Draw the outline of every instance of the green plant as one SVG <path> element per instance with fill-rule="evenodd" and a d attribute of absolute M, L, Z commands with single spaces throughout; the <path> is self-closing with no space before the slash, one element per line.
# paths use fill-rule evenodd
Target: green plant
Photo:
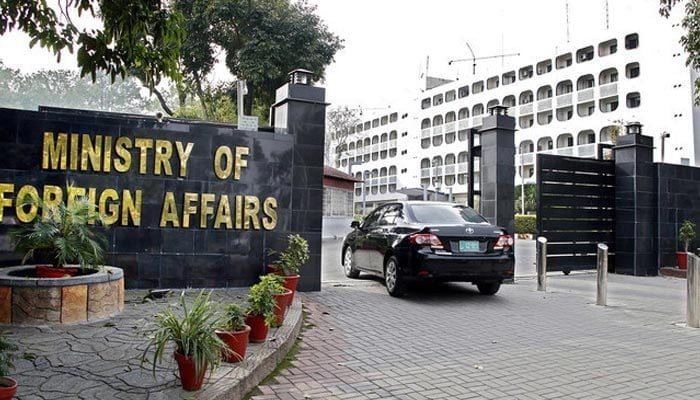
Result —
<path fill-rule="evenodd" d="M 14 352 L 17 351 L 17 346 L 8 339 L 4 333 L 0 334 L 0 376 L 8 376 L 14 368 L 13 359 L 14 361 L 15 356 Z"/>
<path fill-rule="evenodd" d="M 679 231 L 679 240 L 683 242 L 684 246 L 684 251 L 687 252 L 691 241 L 696 237 L 695 227 L 695 223 L 688 220 L 684 220 Z"/>
<path fill-rule="evenodd" d="M 536 215 L 527 215 L 515 214 L 514 225 L 515 233 L 522 234 L 534 234 L 536 231 Z"/>
<path fill-rule="evenodd" d="M 288 237 L 288 245 L 286 249 L 278 253 L 277 263 L 282 271 L 283 275 L 294 275 L 298 274 L 301 266 L 309 260 L 309 248 L 308 243 L 304 238 L 297 234 L 290 234 Z"/>
<path fill-rule="evenodd" d="M 169 342 L 174 342 L 177 352 L 192 359 L 195 367 L 195 374 L 199 375 L 204 368 L 208 367 L 213 371 L 219 364 L 222 352 L 228 349 L 215 333 L 215 328 L 222 325 L 221 319 L 217 314 L 210 299 L 211 292 L 205 294 L 203 290 L 198 293 L 190 307 L 187 306 L 184 290 L 180 295 L 180 304 L 183 314 L 181 318 L 170 308 L 156 315 L 156 328 L 148 333 L 149 341 L 141 360 L 141 365 L 147 360 L 153 364 L 153 372 L 155 376 L 156 364 L 161 363 L 166 346 Z M 153 360 L 147 359 L 147 354 L 152 348 L 156 348 Z"/>
<path fill-rule="evenodd" d="M 26 225 L 19 226 L 11 231 L 11 235 L 15 243 L 15 250 L 24 254 L 22 264 L 30 258 L 43 262 L 49 262 L 58 267 L 71 263 L 78 263 L 82 269 L 97 269 L 104 261 L 104 247 L 107 241 L 102 233 L 93 228 L 93 224 L 105 224 L 101 215 L 97 210 L 97 206 L 84 196 L 77 196 L 66 204 L 63 200 L 56 205 L 46 203 L 38 197 L 29 196 L 21 202 L 23 207 L 37 207 L 37 214 L 33 221 Z M 69 194 L 73 191 L 72 186 L 68 185 L 67 190 Z"/>
<path fill-rule="evenodd" d="M 245 314 L 242 308 L 239 304 L 233 303 L 227 305 L 224 310 L 224 315 L 222 319 L 223 324 L 222 327 L 227 330 L 233 332 L 237 332 L 243 330 L 245 326 Z"/>
<path fill-rule="evenodd" d="M 273 294 L 284 293 L 283 281 L 285 280 L 280 276 L 275 274 L 268 274 L 260 277 L 260 282 L 251 287 L 248 296 L 248 305 L 247 314 L 252 315 L 259 315 L 264 317 L 266 326 L 272 326 L 276 321 L 276 317 L 274 313 L 276 302 Z"/>

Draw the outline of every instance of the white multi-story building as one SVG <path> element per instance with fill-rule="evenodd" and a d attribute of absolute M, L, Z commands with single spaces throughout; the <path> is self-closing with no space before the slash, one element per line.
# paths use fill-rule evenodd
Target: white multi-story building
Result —
<path fill-rule="evenodd" d="M 361 122 L 344 144 L 334 166 L 365 180 L 355 186 L 355 205 L 365 202 L 367 207 L 387 200 L 405 198 L 405 190 L 425 187 L 445 193 L 451 192 L 457 201 L 465 201 L 467 192 L 468 148 L 468 128 L 478 128 L 491 106 L 500 105 L 508 107 L 508 114 L 516 119 L 516 184 L 535 182 L 535 154 L 543 153 L 583 157 L 597 157 L 600 144 L 611 144 L 618 132 L 624 133 L 624 125 L 632 120 L 644 124 L 643 133 L 654 137 L 655 160 L 679 164 L 698 165 L 700 153 L 700 111 L 693 103 L 693 91 L 696 72 L 685 65 L 686 55 L 678 41 L 682 33 L 678 24 L 659 18 L 658 24 L 615 34 L 608 30 L 595 37 L 591 35 L 586 43 L 568 44 L 554 52 L 526 60 L 523 56 L 503 68 L 456 81 L 430 79 L 426 81 L 426 89 L 405 108 Z M 478 175 L 474 181 L 478 190 Z"/>

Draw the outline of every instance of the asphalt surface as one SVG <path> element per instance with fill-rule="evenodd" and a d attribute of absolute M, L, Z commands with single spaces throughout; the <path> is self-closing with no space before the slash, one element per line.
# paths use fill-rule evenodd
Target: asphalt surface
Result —
<path fill-rule="evenodd" d="M 696 373 L 700 352 L 700 330 L 684 326 L 686 280 L 673 278 L 609 275 L 607 307 L 595 306 L 596 278 L 594 273 L 548 274 L 547 291 L 538 293 L 527 253 L 518 257 L 515 284 L 503 285 L 496 296 L 483 296 L 470 284 L 445 284 L 416 288 L 400 299 L 389 297 L 380 279 L 369 277 L 354 280 L 344 279 L 340 268 L 337 242 L 324 242 L 324 283 L 322 292 L 304 293 L 304 303 L 309 314 L 296 359 L 272 381 L 258 388 L 254 400 L 285 399 L 700 399 L 700 383 Z M 519 251 L 528 251 L 524 240 Z"/>

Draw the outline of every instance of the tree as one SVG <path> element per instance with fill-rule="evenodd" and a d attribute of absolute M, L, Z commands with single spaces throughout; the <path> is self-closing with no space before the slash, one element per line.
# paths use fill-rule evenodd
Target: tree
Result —
<path fill-rule="evenodd" d="M 522 196 L 523 189 L 521 185 L 516 185 L 515 188 L 515 205 L 514 203 L 515 212 L 523 214 L 530 212 L 535 213 L 537 205 L 536 204 L 536 184 L 525 184 L 524 188 L 525 200 L 525 209 L 523 213 L 522 207 L 521 194 Z"/>
<path fill-rule="evenodd" d="M 149 107 L 148 99 L 141 95 L 141 86 L 134 78 L 129 78 L 114 84 L 110 84 L 110 78 L 102 74 L 96 75 L 96 82 L 80 77 L 78 72 L 66 70 L 41 70 L 28 74 L 6 67 L 0 60 L 0 90 L 3 94 L 0 98 L 0 106 L 5 107 L 35 110 L 39 105 L 61 107 L 132 113 L 141 113 L 155 108 Z"/>
<path fill-rule="evenodd" d="M 330 32 L 315 13 L 315 6 L 308 5 L 305 0 L 292 2 L 288 0 L 177 0 L 174 8 L 188 17 L 184 25 L 186 34 L 182 48 L 182 62 L 183 74 L 190 90 L 201 99 L 205 98 L 206 86 L 205 78 L 212 70 L 219 51 L 224 51 L 226 67 L 238 79 L 247 80 L 248 91 L 245 106 L 246 115 L 254 109 L 267 110 L 273 102 L 276 89 L 287 81 L 287 73 L 296 68 L 303 68 L 313 71 L 317 80 L 324 75 L 325 67 L 333 61 L 335 53 L 342 48 L 342 40 Z M 203 101 L 202 108 L 207 113 L 207 104 Z"/>
<path fill-rule="evenodd" d="M 326 129 L 324 147 L 324 162 L 329 166 L 333 159 L 337 159 L 341 156 L 339 149 L 346 147 L 347 140 L 360 120 L 356 111 L 345 106 L 327 110 L 326 119 Z M 335 158 L 331 157 L 331 153 L 335 153 Z"/>
<path fill-rule="evenodd" d="M 52 7 L 48 6 L 45 0 L 0 0 L 0 36 L 17 28 L 30 36 L 30 48 L 37 44 L 53 52 L 60 63 L 62 50 L 67 50 L 72 54 L 77 47 L 77 59 L 81 78 L 89 74 L 93 81 L 97 80 L 98 70 L 110 75 L 112 83 L 118 75 L 123 79 L 132 70 L 142 71 L 144 85 L 153 90 L 163 76 L 177 80 L 179 75 L 178 63 L 183 32 L 181 14 L 168 7 L 166 2 L 150 0 L 76 0 L 59 2 L 61 19 Z M 77 11 L 77 16 L 88 14 L 101 20 L 103 27 L 92 29 L 81 28 L 72 21 Z"/>
<path fill-rule="evenodd" d="M 680 42 L 688 55 L 686 60 L 686 64 L 696 70 L 700 70 L 700 8 L 698 5 L 698 0 L 687 0 L 685 7 L 685 15 L 682 20 L 681 24 L 685 31 L 681 37 Z M 682 1 L 680 0 L 660 0 L 660 6 L 659 11 L 662 16 L 668 18 L 673 7 Z M 695 104 L 700 106 L 700 77 L 695 80 Z"/>

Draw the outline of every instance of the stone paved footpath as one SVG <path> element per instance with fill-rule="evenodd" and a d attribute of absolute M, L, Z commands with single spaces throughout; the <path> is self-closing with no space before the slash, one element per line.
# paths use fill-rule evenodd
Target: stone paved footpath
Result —
<path fill-rule="evenodd" d="M 700 364 L 700 330 L 684 327 L 685 280 L 669 278 L 640 278 L 612 275 L 609 282 L 608 307 L 595 306 L 595 274 L 550 277 L 547 293 L 536 292 L 534 280 L 521 281 L 513 285 L 504 285 L 496 296 L 481 296 L 469 285 L 456 284 L 435 286 L 399 299 L 389 297 L 382 285 L 374 280 L 347 281 L 347 286 L 327 286 L 321 292 L 305 294 L 305 305 L 310 313 L 295 362 L 267 385 L 259 387 L 253 399 L 649 399 L 700 399 L 700 382 L 697 371 Z"/>

